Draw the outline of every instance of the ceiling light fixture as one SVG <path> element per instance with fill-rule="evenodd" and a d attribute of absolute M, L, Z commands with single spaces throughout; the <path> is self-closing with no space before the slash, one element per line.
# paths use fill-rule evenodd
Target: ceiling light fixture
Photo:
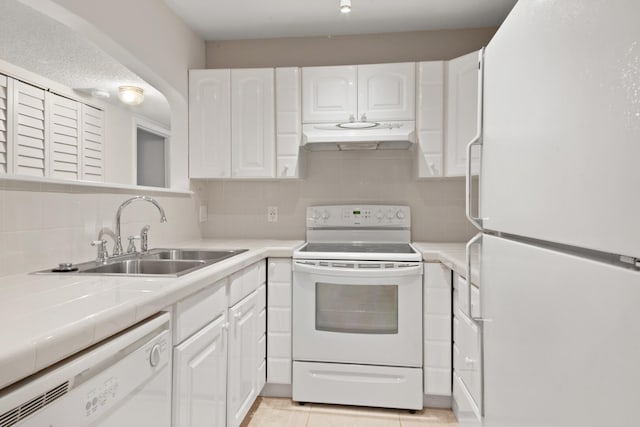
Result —
<path fill-rule="evenodd" d="M 340 12 L 343 14 L 349 14 L 351 11 L 351 0 L 341 0 L 340 3 Z"/>
<path fill-rule="evenodd" d="M 141 104 L 144 100 L 144 91 L 142 88 L 134 86 L 120 86 L 118 89 L 118 96 L 121 101 L 126 104 L 134 106 Z"/>

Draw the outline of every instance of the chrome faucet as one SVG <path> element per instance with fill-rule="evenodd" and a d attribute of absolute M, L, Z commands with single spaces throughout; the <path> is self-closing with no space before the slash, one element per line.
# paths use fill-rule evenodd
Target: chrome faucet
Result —
<path fill-rule="evenodd" d="M 146 201 L 152 203 L 158 209 L 161 216 L 160 221 L 162 223 L 167 222 L 166 218 L 165 213 L 163 209 L 156 200 L 150 197 L 146 196 L 135 196 L 123 202 L 119 207 L 116 214 L 116 242 L 113 251 L 113 256 L 119 255 L 123 255 L 123 249 L 121 241 L 121 214 L 123 209 L 130 204 L 135 201 Z"/>

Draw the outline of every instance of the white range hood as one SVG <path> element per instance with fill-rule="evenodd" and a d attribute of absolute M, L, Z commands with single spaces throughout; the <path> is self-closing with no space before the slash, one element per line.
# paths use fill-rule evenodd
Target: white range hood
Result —
<path fill-rule="evenodd" d="M 308 151 L 363 150 L 392 149 L 409 149 L 415 141 L 415 121 L 399 121 L 397 122 L 356 122 L 312 124 L 303 124 L 302 146 Z"/>

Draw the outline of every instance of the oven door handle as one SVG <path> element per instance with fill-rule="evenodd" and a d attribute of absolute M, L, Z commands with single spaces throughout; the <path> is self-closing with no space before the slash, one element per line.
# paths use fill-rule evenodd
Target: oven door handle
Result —
<path fill-rule="evenodd" d="M 293 262 L 293 271 L 298 272 L 336 276 L 344 276 L 346 273 L 350 277 L 393 277 L 414 275 L 418 275 L 422 274 L 423 268 L 421 262 L 403 263 L 394 263 L 395 266 L 391 268 L 384 268 L 384 262 L 380 263 L 381 268 L 372 268 L 370 264 L 354 262 L 337 263 L 347 265 L 354 265 L 354 268 L 344 267 L 321 266 L 308 261 L 301 260 Z M 356 267 L 359 265 L 366 265 L 370 267 Z"/>

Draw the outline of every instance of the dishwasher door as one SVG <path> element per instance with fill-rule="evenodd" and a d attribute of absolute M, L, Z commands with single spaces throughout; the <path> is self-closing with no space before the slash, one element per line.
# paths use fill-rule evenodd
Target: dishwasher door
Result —
<path fill-rule="evenodd" d="M 171 422 L 171 353 L 170 314 L 162 313 L 78 354 L 32 377 L 26 379 L 0 392 L 0 427 L 34 427 L 120 427 L 124 426 L 149 427 L 169 427 Z"/>

